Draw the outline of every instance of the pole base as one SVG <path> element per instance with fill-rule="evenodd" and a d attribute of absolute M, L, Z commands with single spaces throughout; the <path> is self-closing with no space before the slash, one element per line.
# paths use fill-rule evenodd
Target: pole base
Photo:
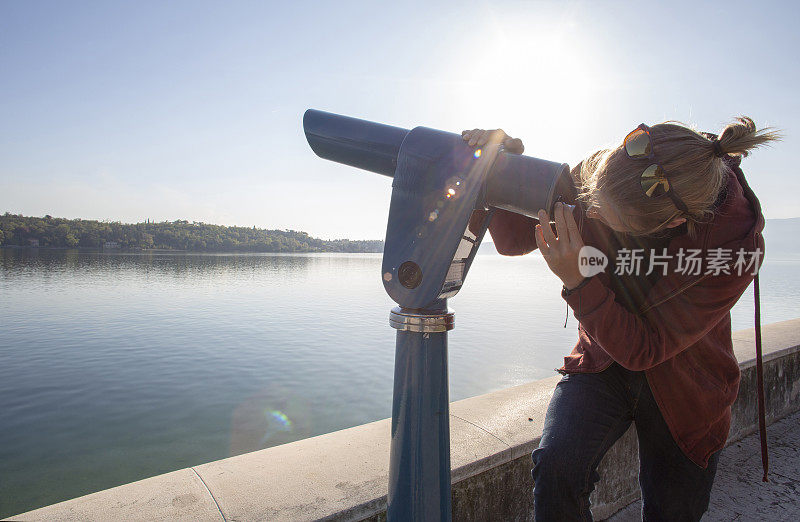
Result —
<path fill-rule="evenodd" d="M 389 321 L 390 326 L 400 331 L 404 331 L 426 333 L 438 333 L 448 331 L 454 329 L 454 311 L 449 309 L 445 310 L 431 311 L 414 311 L 395 306 L 390 312 Z"/>

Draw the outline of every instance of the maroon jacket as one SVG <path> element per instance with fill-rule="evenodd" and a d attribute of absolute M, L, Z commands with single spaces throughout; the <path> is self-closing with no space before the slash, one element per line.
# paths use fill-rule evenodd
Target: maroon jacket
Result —
<path fill-rule="evenodd" d="M 759 201 L 749 187 L 739 166 L 739 158 L 725 157 L 729 168 L 726 191 L 719 201 L 712 220 L 699 226 L 697 238 L 692 241 L 686 233 L 677 235 L 665 243 L 669 257 L 668 271 L 650 287 L 628 293 L 625 301 L 614 294 L 610 273 L 616 269 L 613 262 L 578 289 L 562 295 L 579 321 L 579 341 L 558 371 L 562 373 L 599 372 L 615 362 L 628 369 L 645 372 L 653 394 L 676 443 L 691 460 L 703 467 L 707 467 L 709 456 L 725 445 L 731 423 L 731 406 L 738 394 L 740 370 L 732 348 L 730 310 L 754 278 L 754 266 L 739 272 L 732 265 L 740 248 L 749 254 L 759 249 L 762 254 L 757 264 L 763 261 L 764 243 L 761 233 L 765 225 Z M 536 249 L 534 234 L 535 219 L 497 209 L 489 228 L 499 254 L 520 255 Z M 595 247 L 610 256 L 612 230 L 598 220 L 585 218 L 584 210 L 579 204 L 574 211 L 584 243 Z M 676 270 L 679 249 L 702 249 L 703 264 L 699 275 L 687 275 Z M 730 274 L 708 275 L 706 260 L 715 248 L 731 249 Z M 577 177 L 578 166 L 572 176 Z"/>

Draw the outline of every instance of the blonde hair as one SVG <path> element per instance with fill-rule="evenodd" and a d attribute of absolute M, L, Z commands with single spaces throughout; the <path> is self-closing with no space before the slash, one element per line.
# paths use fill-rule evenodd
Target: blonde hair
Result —
<path fill-rule="evenodd" d="M 721 157 L 716 156 L 712 134 L 701 134 L 677 122 L 667 122 L 649 127 L 656 162 L 662 166 L 671 188 L 686 205 L 688 214 L 677 209 L 671 198 L 665 196 L 650 198 L 643 193 L 640 182 L 641 173 L 654 161 L 646 158 L 630 159 L 621 143 L 618 147 L 601 150 L 589 156 L 581 166 L 578 199 L 596 208 L 610 207 L 632 235 L 654 235 L 666 229 L 666 225 L 676 218 L 686 217 L 687 232 L 692 238 L 696 237 L 697 226 L 713 217 L 715 203 L 727 184 L 728 168 Z M 747 156 L 752 149 L 781 139 L 779 132 L 769 128 L 757 130 L 753 120 L 743 115 L 723 129 L 718 138 L 719 147 L 722 153 L 738 156 Z"/>

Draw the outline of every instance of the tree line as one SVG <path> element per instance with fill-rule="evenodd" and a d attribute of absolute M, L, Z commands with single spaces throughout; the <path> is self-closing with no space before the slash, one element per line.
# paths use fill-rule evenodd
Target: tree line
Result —
<path fill-rule="evenodd" d="M 160 249 L 212 252 L 383 252 L 383 240 L 351 240 L 347 239 L 323 240 L 309 236 L 306 232 L 291 230 L 272 230 L 255 228 L 216 225 L 183 220 L 129 224 L 114 222 L 90 220 L 24 216 L 6 212 L 0 218 L 0 246 L 33 246 L 59 248 L 102 248 L 112 246 L 127 250 Z"/>

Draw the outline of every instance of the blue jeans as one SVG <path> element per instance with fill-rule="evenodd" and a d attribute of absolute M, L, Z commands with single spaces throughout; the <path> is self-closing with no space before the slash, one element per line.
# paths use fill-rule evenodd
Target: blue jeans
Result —
<path fill-rule="evenodd" d="M 636 424 L 639 446 L 639 481 L 643 503 L 642 514 L 643 521 L 698 521 L 707 509 L 720 451 L 712 455 L 707 468 L 700 467 L 685 456 L 675 443 L 653 397 L 644 372 L 629 371 L 615 363 L 600 373 L 566 374 L 558 384 L 549 405 L 539 448 L 532 452 L 534 488 L 534 513 L 536 521 L 592 521 L 589 496 L 600 477 L 596 469 L 604 454 L 626 431 L 632 422 Z"/>

